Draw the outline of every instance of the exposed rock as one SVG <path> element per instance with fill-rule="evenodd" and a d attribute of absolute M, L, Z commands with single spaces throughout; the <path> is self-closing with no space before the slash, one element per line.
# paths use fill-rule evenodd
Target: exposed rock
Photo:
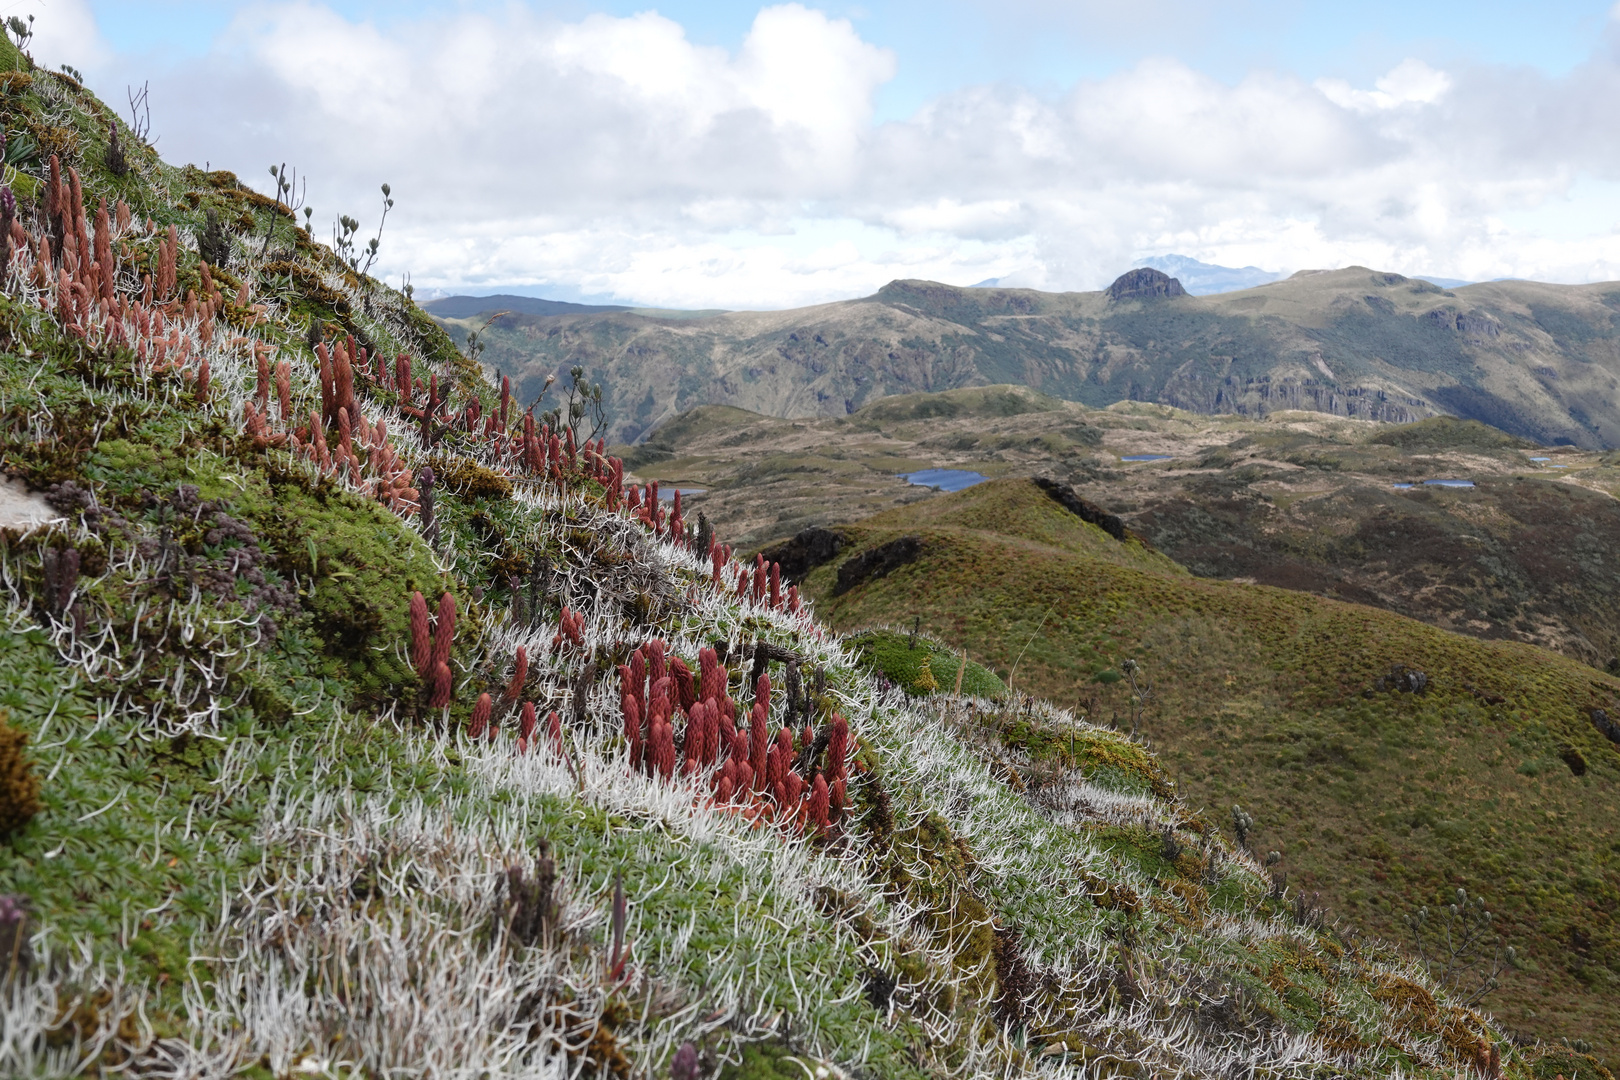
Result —
<path fill-rule="evenodd" d="M 801 531 L 790 539 L 777 544 L 762 553 L 767 561 L 779 564 L 784 581 L 797 584 L 813 569 L 830 561 L 838 555 L 847 542 L 843 534 L 831 529 L 812 526 Z"/>
<path fill-rule="evenodd" d="M 1306 410 L 1357 419 L 1402 424 L 1414 422 L 1434 413 L 1434 409 L 1419 398 L 1396 395 L 1377 387 L 1346 386 L 1330 381 L 1259 378 L 1241 379 L 1230 376 L 1220 380 L 1193 376 L 1177 376 L 1167 381 L 1161 396 L 1163 403 L 1191 411 L 1213 414 L 1227 413 L 1243 416 L 1263 416 L 1278 410 Z"/>
<path fill-rule="evenodd" d="M 1485 339 L 1495 339 L 1501 335 L 1501 324 L 1488 313 L 1474 311 L 1456 316 L 1456 329 L 1466 337 Z"/>
<path fill-rule="evenodd" d="M 0 528 L 27 530 L 64 518 L 62 514 L 55 511 L 42 495 L 29 492 L 24 483 L 0 476 Z"/>
<path fill-rule="evenodd" d="M 1398 664 L 1392 667 L 1389 672 L 1375 681 L 1371 690 L 1367 691 L 1365 696 L 1371 697 L 1373 693 L 1393 690 L 1401 693 L 1425 694 L 1430 681 L 1424 672 Z"/>
<path fill-rule="evenodd" d="M 1590 719 L 1599 732 L 1612 742 L 1620 746 L 1620 725 L 1615 722 L 1603 708 L 1592 708 L 1589 713 Z"/>
<path fill-rule="evenodd" d="M 1427 313 L 1423 318 L 1445 329 L 1457 331 L 1465 337 L 1477 340 L 1491 340 L 1499 337 L 1502 329 L 1500 322 L 1488 313 L 1476 310 L 1465 313 L 1457 313 L 1447 308 L 1438 308 Z M 1383 300 L 1381 305 L 1387 305 L 1386 313 L 1394 314 L 1394 307 Z M 1377 298 L 1368 297 L 1367 302 L 1372 305 Z M 1384 306 L 1380 306 L 1380 310 L 1386 310 Z"/>
<path fill-rule="evenodd" d="M 1112 301 L 1136 299 L 1170 298 L 1187 295 L 1179 280 L 1153 268 L 1144 267 L 1128 271 L 1116 279 L 1106 291 Z"/>
<path fill-rule="evenodd" d="M 1448 309 L 1441 308 L 1430 311 L 1423 317 L 1429 321 L 1447 330 L 1455 329 L 1456 320 L 1460 317 Z"/>
<path fill-rule="evenodd" d="M 906 536 L 871 549 L 853 557 L 840 566 L 836 584 L 831 595 L 836 597 L 870 581 L 878 579 L 918 558 L 922 551 L 922 543 L 916 536 Z"/>
<path fill-rule="evenodd" d="M 1128 529 L 1120 517 L 1079 496 L 1072 487 L 1048 476 L 1036 476 L 1034 481 L 1048 496 L 1083 521 L 1097 526 L 1122 543 L 1134 538 L 1146 544 Z"/>

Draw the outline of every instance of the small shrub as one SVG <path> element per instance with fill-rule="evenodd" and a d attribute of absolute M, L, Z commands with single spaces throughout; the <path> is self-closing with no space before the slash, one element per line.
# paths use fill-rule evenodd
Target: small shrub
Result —
<path fill-rule="evenodd" d="M 467 500 L 494 499 L 508 499 L 512 493 L 512 485 L 510 480 L 491 470 L 465 459 L 459 458 L 445 464 L 438 471 L 439 484 Z"/>
<path fill-rule="evenodd" d="M 857 634 L 849 640 L 863 665 L 914 695 L 955 691 L 959 672 L 961 676 L 961 693 L 968 696 L 998 698 L 1006 695 L 1006 685 L 992 671 L 959 655 L 925 636 L 917 636 L 914 648 L 908 635 L 886 630 L 873 630 Z"/>
<path fill-rule="evenodd" d="M 31 771 L 32 762 L 25 756 L 25 748 L 30 735 L 7 724 L 7 714 L 0 712 L 0 836 L 8 836 L 26 825 L 41 809 L 38 780 Z"/>

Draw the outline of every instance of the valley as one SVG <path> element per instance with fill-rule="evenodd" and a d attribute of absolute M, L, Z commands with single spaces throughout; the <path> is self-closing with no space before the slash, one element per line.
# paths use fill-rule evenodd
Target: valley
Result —
<path fill-rule="evenodd" d="M 694 409 L 623 452 L 639 475 L 702 492 L 687 501 L 745 546 L 767 546 L 807 527 L 846 523 L 933 496 L 899 476 L 928 468 L 966 470 L 991 478 L 1046 476 L 1070 485 L 1195 575 L 1268 584 L 1375 606 L 1475 636 L 1540 644 L 1605 671 L 1620 652 L 1620 560 L 1620 457 L 1565 447 L 1544 450 L 1476 423 L 1434 419 L 1401 427 L 1302 412 L 1278 412 L 1264 419 L 1205 415 L 1129 401 L 1098 411 L 1012 386 L 886 398 L 844 419 L 783 420 L 716 406 Z M 1472 488 L 1450 488 L 1424 481 L 1469 480 Z M 1132 456 L 1163 456 L 1163 460 L 1129 462 Z"/>

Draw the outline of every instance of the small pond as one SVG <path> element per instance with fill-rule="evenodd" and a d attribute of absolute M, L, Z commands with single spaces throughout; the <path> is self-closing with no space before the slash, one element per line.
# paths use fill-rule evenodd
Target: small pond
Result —
<path fill-rule="evenodd" d="M 987 477 L 976 472 L 952 469 L 927 469 L 905 474 L 900 474 L 900 478 L 905 479 L 909 484 L 934 488 L 947 492 L 956 492 L 986 481 Z"/>
<path fill-rule="evenodd" d="M 1170 460 L 1173 455 L 1155 454 L 1138 454 L 1124 456 L 1120 457 L 1123 462 L 1153 462 L 1157 461 Z"/>
<path fill-rule="evenodd" d="M 1425 486 L 1433 486 L 1449 488 L 1462 488 L 1471 489 L 1476 486 L 1474 482 L 1470 480 L 1448 479 L 1430 479 L 1423 482 Z"/>
<path fill-rule="evenodd" d="M 665 488 L 661 487 L 658 494 L 660 502 L 668 502 L 673 500 L 677 491 L 684 497 L 705 493 L 707 489 L 686 487 L 675 487 Z"/>
<path fill-rule="evenodd" d="M 1551 457 L 1541 456 L 1534 456 L 1527 459 L 1533 462 L 1547 462 L 1551 461 Z"/>
<path fill-rule="evenodd" d="M 1392 485 L 1394 489 L 1401 490 L 1410 490 L 1415 486 L 1411 483 L 1396 483 Z"/>

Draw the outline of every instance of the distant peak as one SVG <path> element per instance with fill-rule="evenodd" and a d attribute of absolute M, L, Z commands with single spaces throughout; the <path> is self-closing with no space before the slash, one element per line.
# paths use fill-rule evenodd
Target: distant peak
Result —
<path fill-rule="evenodd" d="M 1117 278 L 1106 291 L 1110 299 L 1116 301 L 1132 299 L 1171 298 L 1187 295 L 1178 279 L 1150 267 L 1132 269 Z"/>
<path fill-rule="evenodd" d="M 1198 296 L 1250 289 L 1274 282 L 1286 275 L 1251 265 L 1239 267 L 1225 266 L 1205 262 L 1183 255 L 1167 254 L 1154 256 L 1137 261 L 1136 266 L 1153 268 L 1175 277 L 1189 294 Z"/>

